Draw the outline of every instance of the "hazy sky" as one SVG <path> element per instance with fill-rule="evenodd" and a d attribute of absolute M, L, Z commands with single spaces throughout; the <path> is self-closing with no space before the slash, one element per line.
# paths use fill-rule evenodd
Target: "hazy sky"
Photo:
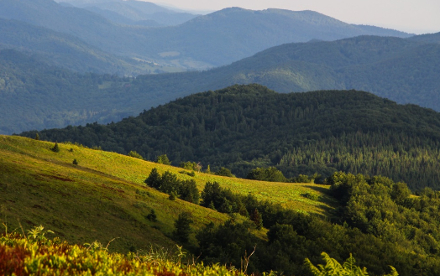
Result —
<path fill-rule="evenodd" d="M 189 10 L 208 10 L 212 11 L 222 9 L 228 7 L 239 7 L 256 10 L 271 8 L 279 8 L 297 11 L 304 10 L 313 10 L 335 18 L 348 23 L 375 25 L 381 27 L 391 28 L 414 33 L 427 33 L 440 32 L 440 0 L 289 0 L 225 0 L 221 1 L 203 0 L 143 0 L 160 4 L 167 4 L 179 8 Z"/>

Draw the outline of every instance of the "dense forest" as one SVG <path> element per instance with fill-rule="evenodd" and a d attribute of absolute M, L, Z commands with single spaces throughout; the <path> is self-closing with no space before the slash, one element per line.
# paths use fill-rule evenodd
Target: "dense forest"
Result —
<path fill-rule="evenodd" d="M 311 275 L 307 265 L 303 262 L 306 258 L 320 264 L 320 252 L 324 250 L 341 262 L 350 252 L 358 260 L 357 265 L 367 267 L 371 275 L 383 275 L 390 271 L 389 264 L 397 269 L 400 275 L 438 275 L 440 271 L 440 227 L 438 216 L 440 205 L 439 193 L 427 188 L 420 192 L 419 196 L 413 196 L 404 182 L 394 182 L 388 178 L 379 176 L 367 177 L 361 174 L 356 175 L 337 172 L 326 179 L 330 185 L 329 193 L 337 199 L 339 204 L 332 217 L 325 219 L 315 216 L 284 209 L 275 203 L 258 201 L 253 195 L 237 195 L 222 187 L 217 182 L 207 182 L 201 194 L 201 205 L 230 215 L 231 219 L 223 224 L 217 226 L 212 222 L 196 232 L 195 239 L 190 238 L 191 228 L 191 213 L 182 213 L 176 221 L 172 238 L 207 263 L 227 263 L 239 268 L 243 259 L 241 252 L 255 252 L 249 263 L 249 271 L 258 272 L 274 270 L 282 274 L 291 275 Z M 169 187 L 169 171 L 160 177 L 154 169 L 146 181 L 147 185 L 158 188 L 164 191 Z M 250 229 L 259 229 L 263 227 L 268 228 L 267 241 L 251 233 Z M 247 221 L 239 223 L 240 217 L 248 217 Z M 167 190 L 171 197 L 174 191 Z"/>
<path fill-rule="evenodd" d="M 302 174 L 310 175 L 316 173 L 326 177 L 339 170 L 368 175 L 384 175 L 396 181 L 405 181 L 413 191 L 425 187 L 440 188 L 439 158 L 440 128 L 440 115 L 436 112 L 413 105 L 401 105 L 365 92 L 353 91 L 322 91 L 302 93 L 279 94 L 259 85 L 235 86 L 216 91 L 210 91 L 186 97 L 144 112 L 137 117 L 129 117 L 117 123 L 102 125 L 96 123 L 83 126 L 40 131 L 39 135 L 42 139 L 54 141 L 68 141 L 126 154 L 134 150 L 147 160 L 156 160 L 157 156 L 166 154 L 175 165 L 187 161 L 200 162 L 205 169 L 209 164 L 213 171 L 225 166 L 236 175 L 244 177 L 254 168 L 276 166 L 288 178 Z M 21 134 L 34 138 L 36 130 Z"/>

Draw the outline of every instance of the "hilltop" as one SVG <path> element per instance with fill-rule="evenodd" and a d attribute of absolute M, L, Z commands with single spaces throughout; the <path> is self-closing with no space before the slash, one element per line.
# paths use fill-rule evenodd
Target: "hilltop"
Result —
<path fill-rule="evenodd" d="M 245 177 L 252 168 L 276 166 L 289 177 L 305 174 L 309 175 L 317 173 L 327 176 L 339 170 L 370 175 L 384 175 L 396 181 L 405 181 L 412 190 L 419 190 L 427 186 L 438 189 L 440 181 L 438 151 L 440 140 L 440 113 L 413 105 L 402 105 L 366 92 L 356 91 L 321 91 L 302 93 L 277 93 L 259 85 L 238 85 L 223 89 L 195 94 L 143 112 L 139 116 L 126 118 L 120 122 L 103 125 L 95 123 L 84 126 L 39 131 L 39 135 L 45 140 L 77 142 L 91 147 L 99 146 L 106 150 L 124 153 L 134 150 L 150 161 L 160 155 L 166 153 L 176 165 L 183 161 L 201 162 L 205 167 L 209 164 L 213 168 L 227 167 L 239 176 Z M 36 130 L 21 134 L 33 138 Z"/>

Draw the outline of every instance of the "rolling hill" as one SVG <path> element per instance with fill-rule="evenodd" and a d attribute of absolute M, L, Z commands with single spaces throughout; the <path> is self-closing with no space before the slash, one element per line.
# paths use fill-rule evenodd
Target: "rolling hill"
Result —
<path fill-rule="evenodd" d="M 198 93 L 143 112 L 139 116 L 126 118 L 120 122 L 106 125 L 89 124 L 85 126 L 39 131 L 40 138 L 55 141 L 77 142 L 91 147 L 99 146 L 106 150 L 124 153 L 134 150 L 149 160 L 153 160 L 158 156 L 165 153 L 177 164 L 183 161 L 194 161 L 213 168 L 228 167 L 236 174 L 244 177 L 252 168 L 276 166 L 289 177 L 304 174 L 310 175 L 316 172 L 327 176 L 338 170 L 354 173 L 362 173 L 368 175 L 384 175 L 396 181 L 405 181 L 412 190 L 419 190 L 427 187 L 438 188 L 440 183 L 438 146 L 440 142 L 440 116 L 437 112 L 413 105 L 400 105 L 369 93 L 356 91 L 326 91 L 280 94 L 259 85 L 236 86 L 212 92 Z M 32 131 L 20 135 L 34 137 L 36 132 Z"/>
<path fill-rule="evenodd" d="M 410 276 L 420 270 L 427 271 L 426 275 L 436 275 L 440 269 L 437 241 L 440 237 L 438 214 L 440 203 L 437 192 L 427 189 L 417 196 L 412 196 L 405 185 L 383 177 L 366 178 L 361 175 L 338 173 L 329 178 L 330 185 L 279 183 L 245 180 L 191 171 L 95 149 L 89 149 L 78 144 L 45 142 L 16 136 L 0 136 L 0 177 L 1 221 L 9 233 L 22 231 L 29 239 L 25 244 L 38 239 L 38 245 L 61 245 L 64 253 L 69 248 L 59 240 L 48 241 L 40 237 L 45 232 L 48 238 L 54 237 L 49 232 L 26 231 L 41 224 L 63 240 L 85 245 L 85 251 L 97 253 L 98 248 L 120 252 L 134 252 L 127 257 L 131 260 L 138 260 L 147 251 L 154 257 L 168 258 L 177 238 L 174 231 L 183 211 L 191 213 L 190 240 L 182 243 L 189 252 L 183 252 L 193 264 L 192 253 L 206 264 L 231 264 L 238 268 L 244 252 L 256 249 L 248 268 L 249 272 L 281 270 L 287 275 L 305 275 L 304 259 L 309 258 L 314 264 L 321 260 L 320 252 L 325 251 L 340 261 L 353 254 L 359 266 L 366 267 L 371 274 L 382 275 L 390 270 L 389 265 L 394 265 L 401 276 Z M 262 212 L 264 229 L 256 229 L 251 211 L 248 219 L 243 215 L 220 208 L 223 213 L 178 199 L 171 200 L 169 196 L 145 185 L 144 180 L 154 168 L 163 176 L 170 173 L 180 180 L 194 180 L 200 190 L 208 181 L 220 183 L 218 189 L 224 196 L 219 199 L 236 211 L 240 202 L 255 213 Z M 18 239 L 17 235 L 2 234 L 2 257 L 11 252 L 9 238 Z M 76 272 L 90 267 L 90 260 L 83 265 L 76 257 L 86 256 L 82 253 L 73 258 L 64 254 L 65 259 L 76 260 Z M 59 263 L 50 258 L 52 262 L 46 268 L 56 265 L 62 269 L 65 263 Z M 46 264 L 48 254 L 44 256 L 39 264 Z M 148 218 L 154 209 L 156 220 Z M 203 190 L 201 194 L 205 199 L 208 191 Z M 8 260 L 22 255 L 12 254 Z M 40 266 L 32 266 L 34 272 Z M 99 246 L 94 240 L 104 245 Z M 273 203 L 281 203 L 284 207 Z"/>
<path fill-rule="evenodd" d="M 7 224 L 10 231 L 19 227 L 20 222 L 26 231 L 34 226 L 43 225 L 68 241 L 82 244 L 96 240 L 104 244 L 117 237 L 111 244 L 112 251 L 127 252 L 131 246 L 140 249 L 148 249 L 153 245 L 162 246 L 173 250 L 174 243 L 170 238 L 174 221 L 181 212 L 192 212 L 195 230 L 210 222 L 221 223 L 228 219 L 227 215 L 182 200 L 170 201 L 167 195 L 146 186 L 144 181 L 154 167 L 161 173 L 168 171 L 174 173 L 182 179 L 194 179 L 201 191 L 207 181 L 216 181 L 224 187 L 245 195 L 252 194 L 260 200 L 271 199 L 287 208 L 308 213 L 327 214 L 334 201 L 321 192 L 328 188 L 322 185 L 298 184 L 293 190 L 290 183 L 272 183 L 225 177 L 198 173 L 193 177 L 181 173 L 183 168 L 167 166 L 113 153 L 90 149 L 72 144 L 59 144 L 60 151 L 56 153 L 51 150 L 53 143 L 38 141 L 31 139 L 7 136 L 0 136 L 0 177 L 1 221 Z M 325 200 L 319 202 L 301 196 L 307 192 L 319 195 Z M 153 223 L 146 218 L 151 209 L 155 210 L 158 221 Z M 74 159 L 78 159 L 78 165 L 71 164 Z"/>

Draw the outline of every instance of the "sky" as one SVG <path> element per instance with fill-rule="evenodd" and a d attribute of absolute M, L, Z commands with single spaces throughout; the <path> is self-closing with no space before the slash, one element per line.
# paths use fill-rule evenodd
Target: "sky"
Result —
<path fill-rule="evenodd" d="M 278 8 L 296 11 L 307 10 L 312 10 L 332 17 L 347 23 L 373 25 L 380 27 L 395 29 L 402 31 L 419 34 L 440 32 L 440 0 L 225 0 L 221 1 L 205 0 L 143 0 L 150 2 L 174 7 L 186 10 L 198 11 L 214 11 L 229 7 L 240 7 L 255 10 L 260 10 L 270 8 Z"/>

